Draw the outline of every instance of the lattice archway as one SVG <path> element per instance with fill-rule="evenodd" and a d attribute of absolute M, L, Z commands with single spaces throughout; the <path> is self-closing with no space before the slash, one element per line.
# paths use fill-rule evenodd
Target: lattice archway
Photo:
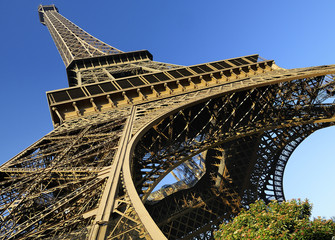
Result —
<path fill-rule="evenodd" d="M 285 101 L 288 91 L 294 85 L 294 91 L 298 91 L 297 98 L 306 93 L 306 87 L 297 88 L 296 85 L 305 86 L 316 79 L 303 79 L 281 85 L 275 85 L 203 99 L 196 102 L 173 110 L 152 121 L 144 128 L 135 142 L 131 169 L 134 186 L 138 195 L 140 196 L 152 218 L 168 238 L 192 237 L 211 229 L 219 222 L 230 218 L 239 211 L 240 207 L 260 198 L 267 200 L 274 198 L 283 201 L 282 179 L 285 165 L 290 154 L 301 141 L 316 130 L 328 126 L 327 119 L 323 122 L 322 118 L 332 118 L 333 105 L 307 104 L 306 110 L 302 105 L 308 102 L 313 103 L 313 98 L 301 101 L 293 98 Z M 156 185 L 168 173 L 184 162 L 200 154 L 206 155 L 206 173 L 197 183 L 186 190 L 177 191 L 154 204 L 146 201 Z M 282 88 L 278 95 L 278 87 Z M 280 108 L 276 102 L 281 102 Z"/>

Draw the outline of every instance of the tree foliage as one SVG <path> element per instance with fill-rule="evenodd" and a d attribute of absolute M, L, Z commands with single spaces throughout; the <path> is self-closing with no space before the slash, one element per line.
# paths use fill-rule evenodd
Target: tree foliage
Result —
<path fill-rule="evenodd" d="M 293 200 L 280 203 L 276 201 L 272 201 L 268 205 L 264 203 L 265 202 L 260 200 L 250 205 L 249 210 L 243 210 L 230 222 L 222 224 L 219 229 L 215 234 L 215 239 L 306 239 L 310 240 L 317 239 L 331 239 L 335 234 L 335 223 L 331 220 L 327 220 L 319 218 L 310 221 L 312 205 L 306 200 L 302 202 L 299 200 Z"/>

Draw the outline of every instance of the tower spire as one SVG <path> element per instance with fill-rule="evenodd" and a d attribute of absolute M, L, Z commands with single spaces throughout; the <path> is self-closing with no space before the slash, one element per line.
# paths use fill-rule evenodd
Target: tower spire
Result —
<path fill-rule="evenodd" d="M 61 15 L 55 5 L 49 5 L 43 6 L 41 4 L 38 8 L 39 15 L 41 23 L 47 27 L 54 41 L 59 52 L 66 67 L 74 60 L 79 59 L 106 55 L 122 53 L 123 52 L 105 43 L 94 37 Z"/>
<path fill-rule="evenodd" d="M 123 52 L 105 43 L 94 37 L 58 13 L 58 8 L 54 5 L 48 5 L 44 6 L 40 5 L 38 9 L 40 21 L 42 24 L 47 26 L 66 67 L 67 71 L 69 86 L 78 86 L 109 80 L 115 82 L 114 79 L 146 73 L 160 72 L 163 70 L 167 70 L 180 67 L 179 65 L 163 63 L 152 61 L 152 55 L 146 50 L 131 52 Z"/>

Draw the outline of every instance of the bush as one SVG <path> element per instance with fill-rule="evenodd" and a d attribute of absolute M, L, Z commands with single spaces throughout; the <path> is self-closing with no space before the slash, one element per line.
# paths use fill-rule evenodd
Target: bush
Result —
<path fill-rule="evenodd" d="M 215 232 L 215 239 L 306 239 L 310 240 L 317 239 L 331 239 L 335 234 L 335 223 L 331 220 L 326 220 L 319 218 L 310 221 L 311 211 L 312 207 L 307 200 L 303 202 L 295 200 L 288 201 L 280 203 L 273 201 L 266 205 L 263 201 L 259 200 L 249 206 L 248 210 L 242 210 L 231 222 L 225 223 L 220 226 L 219 230 Z"/>

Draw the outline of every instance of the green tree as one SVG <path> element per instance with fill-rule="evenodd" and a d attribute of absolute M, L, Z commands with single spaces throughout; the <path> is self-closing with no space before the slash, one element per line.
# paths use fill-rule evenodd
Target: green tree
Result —
<path fill-rule="evenodd" d="M 225 223 L 220 226 L 219 230 L 215 232 L 215 239 L 297 239 L 316 240 L 331 239 L 335 234 L 335 221 L 318 218 L 310 222 L 311 211 L 312 207 L 308 200 L 302 202 L 299 200 L 294 200 L 283 202 L 271 201 L 268 205 L 264 203 L 264 201 L 259 200 L 249 206 L 249 210 L 242 210 L 231 222 Z"/>

